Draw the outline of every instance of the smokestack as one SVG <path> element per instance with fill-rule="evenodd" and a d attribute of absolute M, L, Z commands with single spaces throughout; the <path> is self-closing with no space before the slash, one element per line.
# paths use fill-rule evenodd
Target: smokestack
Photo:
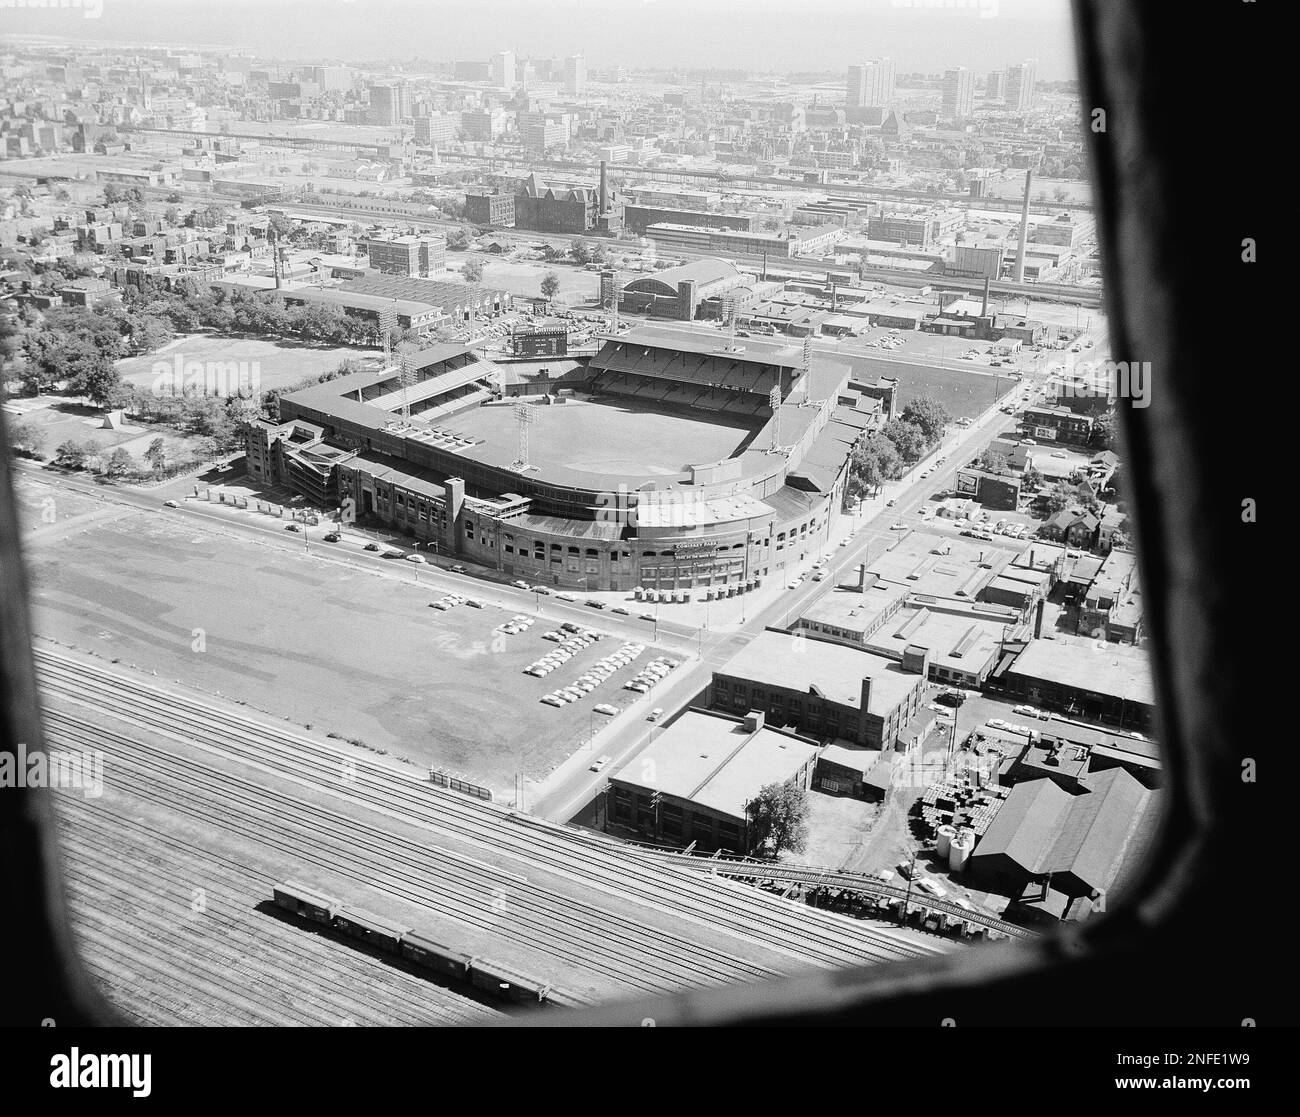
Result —
<path fill-rule="evenodd" d="M 988 309 L 990 286 L 990 279 L 985 275 L 983 287 L 983 299 L 982 304 L 981 317 L 987 317 L 988 313 Z"/>
<path fill-rule="evenodd" d="M 761 279 L 765 282 L 767 279 L 767 252 L 763 252 L 763 259 Z"/>
<path fill-rule="evenodd" d="M 1015 283 L 1022 283 L 1024 279 L 1024 269 L 1027 239 L 1027 228 L 1032 177 L 1032 169 L 1027 169 L 1024 195 L 1022 207 L 1021 222 L 1018 244 L 1017 258 L 1014 275 Z"/>
<path fill-rule="evenodd" d="M 602 215 L 608 212 L 607 181 L 606 160 L 600 160 L 599 210 Z M 1026 206 L 1027 204 L 1027 194 L 1026 196 Z"/>
<path fill-rule="evenodd" d="M 1036 607 L 1035 614 L 1034 636 L 1035 640 L 1041 638 L 1043 620 L 1044 618 L 1044 601 L 1040 599 Z"/>

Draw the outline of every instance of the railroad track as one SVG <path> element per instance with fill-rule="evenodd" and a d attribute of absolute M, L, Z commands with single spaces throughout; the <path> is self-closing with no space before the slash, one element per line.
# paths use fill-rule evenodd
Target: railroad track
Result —
<path fill-rule="evenodd" d="M 826 920 L 826 914 L 791 905 L 777 917 L 770 906 L 731 896 L 721 906 L 716 888 L 705 891 L 693 885 L 691 878 L 664 866 L 629 874 L 627 859 L 614 858 L 609 848 L 593 852 L 590 842 L 574 842 L 574 832 L 441 792 L 389 768 L 357 759 L 357 778 L 345 794 L 385 809 L 395 802 L 424 824 L 493 851 L 605 890 L 634 895 L 652 905 L 675 899 L 696 922 L 735 931 L 737 919 L 756 930 L 766 930 L 801 961 L 833 965 L 922 954 L 926 951 L 882 932 L 864 935 L 864 929 L 837 918 Z M 315 774 L 318 785 L 339 794 L 341 765 L 351 756 L 271 726 L 255 723 L 234 714 L 220 714 L 192 700 L 43 651 L 38 655 L 47 692 L 122 710 L 124 698 L 132 694 L 143 701 L 131 708 L 130 719 L 143 727 L 202 743 L 206 739 L 219 751 L 268 766 L 292 779 Z M 143 700 L 171 705 L 175 712 L 152 711 Z M 606 918 L 602 909 L 591 908 L 594 917 Z"/>
<path fill-rule="evenodd" d="M 237 860 L 213 853 L 165 831 L 106 809 L 100 801 L 65 795 L 59 799 L 63 845 L 69 861 L 75 894 L 84 875 L 97 884 L 77 906 L 79 926 L 82 908 L 98 912 L 105 907 L 105 896 L 157 902 L 160 889 L 174 883 L 185 909 L 158 931 L 167 940 L 185 939 L 186 956 L 195 960 L 187 932 L 189 889 L 201 883 L 207 904 L 200 927 L 221 929 L 214 937 L 225 950 L 214 962 L 221 973 L 248 970 L 252 980 L 243 986 L 244 1001 L 264 989 L 269 996 L 252 1002 L 270 1009 L 274 1022 L 312 1024 L 347 1022 L 418 1026 L 464 1022 L 475 1017 L 493 1018 L 500 1015 L 427 978 L 409 974 L 353 947 L 328 948 L 323 941 L 306 941 L 297 926 L 270 917 L 254 924 L 246 915 L 270 892 L 275 876 Z M 366 1001 L 352 1001 L 344 992 L 357 986 L 363 974 L 363 987 L 373 995 Z M 284 1012 L 293 997 L 313 1004 L 310 1014 Z M 121 851 L 124 841 L 131 848 L 104 873 L 105 851 Z M 135 930 L 149 925 L 132 909 L 124 914 L 124 924 Z M 305 975 L 306 986 L 286 987 L 286 975 Z M 208 1007 L 190 1022 L 215 1023 Z M 121 980 L 111 969 L 102 975 L 111 987 Z M 248 1024 L 251 1013 L 246 1012 L 230 1022 Z M 317 998 L 316 990 L 329 990 L 329 999 Z"/>
<path fill-rule="evenodd" d="M 637 845 L 638 850 L 696 870 L 737 879 L 779 881 L 865 893 L 907 901 L 909 889 L 860 874 L 803 866 L 790 866 L 749 859 L 717 858 L 666 850 L 651 846 Z M 913 888 L 910 892 L 912 905 L 937 911 L 1013 938 L 1033 939 L 1035 932 L 984 913 L 929 896 Z"/>
<path fill-rule="evenodd" d="M 588 923 L 564 911 L 566 897 L 540 889 L 514 889 L 495 907 L 500 891 L 444 859 L 433 869 L 424 866 L 397 835 L 312 803 L 305 805 L 250 781 L 180 758 L 168 751 L 100 729 L 93 731 L 55 710 L 48 715 L 51 742 L 76 748 L 106 748 L 115 771 L 130 778 L 120 789 L 216 828 L 236 826 L 241 834 L 255 834 L 261 846 L 281 851 L 287 858 L 321 871 L 340 874 L 453 920 L 496 933 L 545 957 L 567 962 L 571 968 L 605 977 L 615 988 L 655 994 L 732 980 L 775 976 L 775 972 L 751 965 L 724 965 L 690 941 L 622 921 L 640 935 L 628 935 L 606 911 L 597 935 L 586 930 Z"/>

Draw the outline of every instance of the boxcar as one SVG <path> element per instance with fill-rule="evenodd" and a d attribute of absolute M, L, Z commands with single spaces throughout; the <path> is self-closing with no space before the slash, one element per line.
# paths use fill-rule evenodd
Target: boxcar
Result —
<path fill-rule="evenodd" d="M 421 967 L 437 972 L 446 976 L 464 980 L 468 978 L 471 957 L 455 951 L 434 939 L 416 932 L 412 932 L 404 937 L 401 947 L 401 954 Z"/>
<path fill-rule="evenodd" d="M 503 964 L 486 959 L 476 957 L 471 960 L 471 981 L 473 985 L 497 997 L 522 1004 L 533 1003 L 545 1003 L 549 994 L 549 987 Z"/>
<path fill-rule="evenodd" d="M 360 907 L 344 906 L 335 913 L 334 926 L 341 932 L 387 953 L 396 954 L 404 937 L 412 931 L 409 926 L 385 918 Z"/>
<path fill-rule="evenodd" d="M 310 887 L 294 881 L 287 881 L 274 887 L 273 894 L 276 903 L 281 907 L 319 923 L 330 924 L 337 910 L 343 905 L 338 899 L 326 895 Z"/>

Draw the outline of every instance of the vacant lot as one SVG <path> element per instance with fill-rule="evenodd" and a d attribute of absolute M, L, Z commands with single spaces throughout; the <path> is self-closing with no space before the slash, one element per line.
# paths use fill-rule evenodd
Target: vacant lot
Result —
<path fill-rule="evenodd" d="M 600 701 L 626 707 L 637 696 L 621 687 L 635 670 L 621 671 L 580 702 L 557 709 L 539 703 L 540 696 L 571 681 L 621 642 L 608 636 L 544 679 L 523 675 L 521 669 L 556 645 L 539 638 L 550 625 L 540 619 L 528 633 L 512 636 L 492 632 L 509 615 L 496 607 L 439 611 L 427 607 L 442 591 L 414 584 L 415 569 L 401 562 L 400 577 L 350 568 L 263 542 L 232 537 L 162 514 L 130 513 L 111 522 L 93 523 L 57 546 L 42 547 L 37 537 L 29 553 L 36 633 L 236 700 L 421 764 L 441 764 L 503 792 L 512 787 L 516 772 L 535 779 L 545 774 L 605 720 L 591 708 Z"/>
<path fill-rule="evenodd" d="M 348 347 L 322 346 L 257 338 L 224 337 L 198 333 L 178 337 L 153 354 L 123 359 L 116 363 L 125 380 L 141 388 L 152 388 L 160 394 L 170 392 L 175 379 L 176 361 L 181 361 L 180 390 L 192 384 L 206 386 L 206 394 L 235 395 L 243 388 L 254 395 L 272 388 L 284 388 L 310 376 L 332 370 L 349 358 L 375 358 L 378 351 Z M 193 362 L 203 365 L 203 371 L 186 369 Z"/>
<path fill-rule="evenodd" d="M 513 260 L 504 260 L 488 253 L 449 253 L 449 261 L 453 263 L 466 257 L 478 258 L 486 265 L 481 285 L 519 295 L 541 296 L 540 283 L 547 273 L 554 272 L 561 283 L 555 299 L 575 306 L 595 302 L 599 296 L 599 273 L 575 267 L 571 264 L 550 264 Z"/>

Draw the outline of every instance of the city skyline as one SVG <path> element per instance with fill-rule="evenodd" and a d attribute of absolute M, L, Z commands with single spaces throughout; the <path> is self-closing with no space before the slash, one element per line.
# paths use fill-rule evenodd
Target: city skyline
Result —
<path fill-rule="evenodd" d="M 894 58 L 897 73 L 941 74 L 960 65 L 980 73 L 1003 68 L 1018 58 L 1037 57 L 1039 82 L 1076 79 L 1068 0 L 996 0 L 996 18 L 982 18 L 978 6 L 950 9 L 896 6 L 886 0 L 854 4 L 838 0 L 817 0 L 799 10 L 802 18 L 773 35 L 765 15 L 785 10 L 776 0 L 761 0 L 742 9 L 729 0 L 501 0 L 483 4 L 449 0 L 420 5 L 412 0 L 260 0 L 233 0 L 218 10 L 197 0 L 105 0 L 100 18 L 84 20 L 80 11 L 17 9 L 4 13 L 12 36 L 34 35 L 67 40 L 231 48 L 280 59 L 340 59 L 354 64 L 386 60 L 483 58 L 508 50 L 518 57 L 584 56 L 589 71 L 608 67 L 746 69 L 757 73 L 842 72 L 864 58 Z M 679 32 L 687 20 L 693 31 L 689 38 Z M 628 32 L 630 19 L 638 18 L 635 35 Z M 836 31 L 829 41 L 823 30 L 829 25 Z"/>

